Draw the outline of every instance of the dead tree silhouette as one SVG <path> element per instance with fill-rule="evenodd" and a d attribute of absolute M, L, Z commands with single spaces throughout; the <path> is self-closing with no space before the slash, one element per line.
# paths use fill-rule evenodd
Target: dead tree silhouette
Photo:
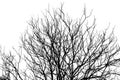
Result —
<path fill-rule="evenodd" d="M 16 80 L 120 80 L 116 78 L 120 78 L 120 71 L 118 70 L 120 67 L 120 47 L 117 42 L 117 40 L 115 36 L 113 30 L 109 35 L 106 28 L 103 32 L 96 32 L 95 28 L 96 28 L 96 21 L 95 17 L 92 24 L 90 19 L 91 13 L 87 15 L 86 10 L 85 8 L 80 19 L 76 20 L 69 18 L 64 12 L 61 5 L 61 8 L 59 8 L 52 13 L 48 10 L 47 12 L 41 20 L 32 18 L 32 19 L 29 23 L 29 24 L 31 28 L 31 32 L 27 31 L 25 35 L 21 38 L 22 44 L 22 48 L 26 54 L 24 54 L 24 58 L 20 58 L 23 56 L 22 55 L 16 51 L 17 55 L 18 54 L 19 58 L 17 57 L 17 62 L 15 58 L 16 56 L 12 56 L 12 54 L 3 56 L 3 59 L 5 63 L 6 68 L 5 69 L 7 68 L 6 72 L 7 78 L 1 80 L 10 80 L 9 76 L 13 76 Z M 24 59 L 26 63 L 27 71 L 28 69 L 29 73 L 25 72 L 27 74 L 23 75 L 21 74 L 20 67 L 18 67 L 21 59 Z M 10 63 L 10 69 L 8 66 Z M 9 75 L 9 70 L 10 72 L 11 75 Z M 89 23 L 90 20 L 90 25 Z"/>

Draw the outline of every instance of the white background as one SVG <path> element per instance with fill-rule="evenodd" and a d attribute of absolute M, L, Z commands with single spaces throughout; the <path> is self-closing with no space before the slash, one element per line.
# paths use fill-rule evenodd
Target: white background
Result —
<path fill-rule="evenodd" d="M 110 28 L 116 26 L 115 29 L 115 34 L 117 37 L 120 44 L 120 38 L 119 40 L 120 34 L 120 0 L 0 0 L 0 45 L 6 50 L 10 50 L 12 46 L 13 47 L 17 47 L 19 44 L 20 40 L 20 36 L 23 35 L 28 26 L 27 21 L 28 23 L 32 16 L 33 17 L 41 17 L 41 12 L 48 8 L 49 5 L 51 9 L 52 8 L 58 8 L 60 7 L 60 3 L 64 3 L 64 8 L 65 12 L 69 14 L 72 17 L 76 18 L 80 17 L 80 14 L 82 11 L 85 4 L 88 11 L 88 12 L 93 9 L 93 14 L 96 18 L 96 23 L 98 27 L 98 31 L 99 29 L 103 29 L 104 30 L 108 25 L 110 22 Z"/>

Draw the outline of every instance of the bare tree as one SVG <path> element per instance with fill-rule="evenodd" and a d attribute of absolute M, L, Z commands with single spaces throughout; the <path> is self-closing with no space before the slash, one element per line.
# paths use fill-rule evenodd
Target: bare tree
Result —
<path fill-rule="evenodd" d="M 49 9 L 46 15 L 44 15 L 44 18 L 40 20 L 38 19 L 32 19 L 29 24 L 30 25 L 32 30 L 32 34 L 27 33 L 22 40 L 23 44 L 23 46 L 29 57 L 30 58 L 26 57 L 26 60 L 30 69 L 34 75 L 34 79 L 37 80 L 39 79 L 44 80 L 95 80 L 109 80 L 114 78 L 120 75 L 116 70 L 119 67 L 120 57 L 118 57 L 118 53 L 120 50 L 120 48 L 116 42 L 113 31 L 112 31 L 110 35 L 107 35 L 107 29 L 104 31 L 100 33 L 95 33 L 95 28 L 96 26 L 95 21 L 95 17 L 93 23 L 90 25 L 88 21 L 91 15 L 91 12 L 88 16 L 86 13 L 86 9 L 84 9 L 83 14 L 79 20 L 74 20 L 67 16 L 66 15 L 63 10 L 61 5 L 61 8 L 54 10 L 52 14 Z"/>
<path fill-rule="evenodd" d="M 119 78 L 120 74 L 118 71 L 117 73 L 117 71 L 120 66 L 120 59 L 119 54 L 120 48 L 116 41 L 117 41 L 114 35 L 113 30 L 108 36 L 107 31 L 107 29 L 101 33 L 97 33 L 95 30 L 96 26 L 95 19 L 95 17 L 92 24 L 89 24 L 89 19 L 91 15 L 91 12 L 88 16 L 86 13 L 86 9 L 84 9 L 83 13 L 80 19 L 76 20 L 74 20 L 69 17 L 64 13 L 62 5 L 61 8 L 54 10 L 52 14 L 49 9 L 48 11 L 47 9 L 47 14 L 45 14 L 43 19 L 33 19 L 28 23 L 31 27 L 31 33 L 27 32 L 22 38 L 22 44 L 24 49 L 27 54 L 25 57 L 25 60 L 32 77 L 29 77 L 28 80 L 111 80 Z M 24 80 L 20 75 L 19 71 L 18 73 L 18 68 L 17 68 L 13 66 L 12 67 L 19 77 L 19 79 Z M 15 65 L 8 59 L 7 58 L 8 63 Z"/>

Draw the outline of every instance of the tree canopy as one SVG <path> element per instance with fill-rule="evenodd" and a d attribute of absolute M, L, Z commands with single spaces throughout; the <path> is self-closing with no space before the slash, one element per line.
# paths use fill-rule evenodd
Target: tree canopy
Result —
<path fill-rule="evenodd" d="M 44 18 L 40 19 L 36 19 L 32 18 L 30 22 L 28 23 L 31 29 L 31 32 L 27 31 L 26 32 L 21 39 L 22 45 L 22 49 L 26 52 L 22 52 L 23 56 L 19 53 L 16 52 L 18 56 L 19 57 L 17 61 L 15 60 L 15 56 L 13 56 L 11 52 L 10 55 L 3 55 L 2 53 L 2 60 L 8 65 L 2 65 L 4 66 L 8 66 L 10 67 L 6 67 L 10 75 L 11 76 L 16 80 L 111 80 L 115 80 L 119 78 L 120 74 L 118 70 L 120 66 L 120 59 L 119 54 L 120 48 L 117 42 L 117 40 L 115 36 L 113 30 L 108 36 L 107 30 L 109 29 L 106 29 L 102 32 L 96 32 L 96 19 L 94 18 L 92 24 L 89 24 L 89 19 L 91 16 L 91 12 L 88 16 L 85 9 L 87 8 L 84 8 L 83 13 L 80 18 L 75 20 L 70 18 L 68 15 L 66 15 L 63 9 L 63 5 L 61 7 L 56 9 L 51 12 L 52 11 L 46 10 L 47 14 L 43 14 Z M 26 71 L 22 72 L 21 71 L 19 67 L 20 61 L 23 60 L 26 62 L 27 67 Z"/>

